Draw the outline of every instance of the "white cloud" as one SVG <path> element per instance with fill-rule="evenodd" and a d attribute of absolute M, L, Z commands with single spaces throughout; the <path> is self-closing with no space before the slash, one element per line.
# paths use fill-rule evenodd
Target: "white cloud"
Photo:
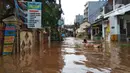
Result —
<path fill-rule="evenodd" d="M 87 1 L 98 1 L 96 0 L 61 0 L 62 8 L 64 12 L 65 16 L 64 14 L 65 20 L 65 24 L 73 24 L 74 23 L 75 15 L 82 14 L 83 14 L 84 10 L 84 5 L 85 5 Z"/>

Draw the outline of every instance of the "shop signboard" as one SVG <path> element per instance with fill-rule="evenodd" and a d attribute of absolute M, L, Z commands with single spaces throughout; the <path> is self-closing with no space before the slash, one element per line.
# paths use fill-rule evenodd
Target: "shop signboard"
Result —
<path fill-rule="evenodd" d="M 9 43 L 7 42 L 13 43 L 15 42 L 13 42 L 15 37 L 16 36 L 6 36 L 5 35 L 4 40 L 5 38 L 4 43 Z"/>
<path fill-rule="evenodd" d="M 3 51 L 3 55 L 6 55 L 11 54 L 13 49 L 15 36 L 16 34 L 15 25 L 11 24 L 6 24 L 4 35 L 4 42 Z"/>
<path fill-rule="evenodd" d="M 11 44 L 7 44 L 5 45 L 4 43 L 4 50 L 3 55 L 7 55 L 12 53 L 13 47 L 13 45 Z"/>
<path fill-rule="evenodd" d="M 27 4 L 28 8 L 28 16 L 27 14 L 28 18 L 28 20 L 27 18 L 28 22 L 27 24 L 28 28 L 41 28 L 41 13 L 42 3 L 40 2 L 28 2 L 28 6 Z"/>

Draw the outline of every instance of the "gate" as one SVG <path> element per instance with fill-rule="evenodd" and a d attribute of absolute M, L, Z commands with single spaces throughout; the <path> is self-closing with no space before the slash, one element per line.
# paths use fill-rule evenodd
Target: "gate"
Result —
<path fill-rule="evenodd" d="M 32 43 L 33 39 L 33 33 L 30 31 L 21 31 L 20 34 L 20 52 L 22 53 L 31 52 L 31 50 L 33 46 L 33 41 Z"/>

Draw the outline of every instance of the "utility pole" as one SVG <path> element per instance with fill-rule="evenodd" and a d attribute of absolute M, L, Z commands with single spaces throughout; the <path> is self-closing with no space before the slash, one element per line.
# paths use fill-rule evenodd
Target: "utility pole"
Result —
<path fill-rule="evenodd" d="M 48 47 L 50 48 L 51 44 L 51 27 L 48 27 L 49 31 L 48 43 Z"/>
<path fill-rule="evenodd" d="M 61 0 L 59 0 L 59 4 L 61 7 Z"/>
<path fill-rule="evenodd" d="M 14 49 L 13 53 L 19 53 L 20 51 L 20 30 L 19 26 L 16 26 L 16 49 Z M 19 24 L 20 21 L 19 20 L 17 15 L 18 11 L 17 7 L 15 6 L 15 10 L 16 11 L 15 14 L 17 24 Z M 17 5 L 16 1 L 17 3 L 17 0 L 15 0 L 15 4 L 16 6 Z"/>
<path fill-rule="evenodd" d="M 38 40 L 35 38 L 39 38 L 40 37 L 36 37 L 37 33 L 37 29 L 35 28 L 33 28 L 33 43 L 34 41 L 33 45 L 35 49 L 36 45 L 39 45 L 37 44 L 36 44 Z M 32 0 L 32 2 L 35 2 L 35 0 Z"/>

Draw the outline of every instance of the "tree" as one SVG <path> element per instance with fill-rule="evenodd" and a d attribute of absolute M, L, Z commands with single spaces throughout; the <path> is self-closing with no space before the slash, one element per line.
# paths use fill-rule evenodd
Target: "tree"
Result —
<path fill-rule="evenodd" d="M 14 6 L 13 1 L 9 0 L 0 0 L 0 20 L 4 19 L 5 18 L 14 14 L 14 11 L 13 13 L 14 9 Z"/>
<path fill-rule="evenodd" d="M 59 4 L 56 4 L 55 0 L 44 0 L 43 3 L 43 26 L 49 26 L 50 27 L 57 26 L 58 21 L 61 17 L 62 10 Z"/>

